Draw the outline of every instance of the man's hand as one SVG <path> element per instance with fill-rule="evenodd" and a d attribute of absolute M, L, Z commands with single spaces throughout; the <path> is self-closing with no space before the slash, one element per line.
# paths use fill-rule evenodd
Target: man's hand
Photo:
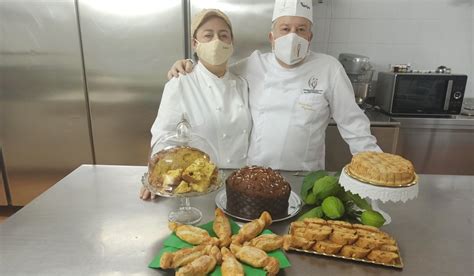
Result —
<path fill-rule="evenodd" d="M 187 59 L 184 59 L 176 61 L 168 72 L 167 76 L 169 80 L 170 79 L 174 77 L 178 77 L 180 73 L 181 74 L 186 75 L 186 73 L 191 73 L 193 69 L 193 63 L 191 62 L 192 61 Z"/>
<path fill-rule="evenodd" d="M 152 200 L 154 199 L 156 195 L 151 193 L 149 190 L 142 186 L 140 190 L 140 192 L 139 197 L 144 200 L 152 199 Z"/>

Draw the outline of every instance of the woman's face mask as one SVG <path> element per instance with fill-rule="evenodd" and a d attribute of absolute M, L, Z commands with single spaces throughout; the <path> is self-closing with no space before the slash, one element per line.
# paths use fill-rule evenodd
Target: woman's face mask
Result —
<path fill-rule="evenodd" d="M 233 52 L 233 44 L 228 44 L 224 42 L 217 38 L 209 42 L 200 42 L 196 40 L 197 45 L 195 51 L 199 58 L 200 59 L 212 65 L 219 65 L 223 64 L 228 61 L 231 56 Z"/>
<path fill-rule="evenodd" d="M 309 41 L 301 37 L 294 33 L 289 33 L 274 40 L 274 46 L 274 50 L 273 48 L 274 53 L 279 60 L 288 65 L 293 65 L 303 60 L 306 56 L 308 52 L 309 45 Z"/>

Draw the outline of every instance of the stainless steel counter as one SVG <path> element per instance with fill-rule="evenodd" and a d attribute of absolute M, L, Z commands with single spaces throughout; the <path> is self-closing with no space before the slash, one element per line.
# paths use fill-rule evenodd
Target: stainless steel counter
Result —
<path fill-rule="evenodd" d="M 140 201 L 137 196 L 140 178 L 146 167 L 110 166 L 97 166 L 83 165 L 0 225 L 0 275 L 160 275 L 166 272 L 147 268 L 148 264 L 157 253 L 169 231 L 167 227 L 167 213 L 178 205 L 175 199 L 159 198 L 152 202 Z M 392 223 L 382 229 L 393 235 L 398 241 L 405 268 L 400 270 L 292 252 L 286 253 L 293 266 L 284 270 L 280 275 L 473 275 L 473 198 L 474 176 L 420 175 L 420 193 L 418 199 L 402 204 L 387 203 L 381 207 L 392 216 Z M 203 222 L 212 221 L 215 193 L 191 200 L 192 205 L 203 211 Z M 278 234 L 286 234 L 289 221 L 272 224 L 270 228 Z M 299 191 L 302 178 L 285 173 L 295 191 Z"/>

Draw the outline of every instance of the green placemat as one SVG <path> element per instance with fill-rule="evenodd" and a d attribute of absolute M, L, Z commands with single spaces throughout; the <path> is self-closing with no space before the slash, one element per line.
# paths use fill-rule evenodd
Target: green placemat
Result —
<path fill-rule="evenodd" d="M 164 247 L 159 251 L 157 255 L 152 261 L 149 265 L 150 268 L 160 268 L 160 260 L 163 253 L 168 252 L 173 252 L 183 248 L 191 247 L 194 246 L 179 239 L 173 232 L 164 242 Z M 279 261 L 280 265 L 280 270 L 291 266 L 291 265 L 281 249 L 266 253 L 270 256 L 275 258 Z M 243 264 L 244 270 L 246 275 L 266 275 L 266 272 L 262 269 L 258 269 L 245 264 Z M 204 229 L 213 237 L 217 237 L 212 228 L 213 221 L 199 226 L 199 227 Z M 232 234 L 237 234 L 240 228 L 233 220 L 229 219 L 231 227 Z M 217 276 L 221 275 L 220 265 L 217 265 L 216 268 L 210 275 Z M 266 228 L 261 234 L 269 234 L 274 233 Z"/>

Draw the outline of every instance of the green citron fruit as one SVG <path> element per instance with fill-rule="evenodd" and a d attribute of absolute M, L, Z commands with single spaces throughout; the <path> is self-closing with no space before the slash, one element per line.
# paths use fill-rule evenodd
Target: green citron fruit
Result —
<path fill-rule="evenodd" d="M 334 196 L 329 196 L 323 200 L 321 207 L 322 207 L 322 210 L 326 216 L 332 219 L 336 219 L 342 217 L 344 214 L 345 210 L 343 202 L 338 198 Z"/>
<path fill-rule="evenodd" d="M 362 224 L 377 227 L 381 227 L 385 222 L 385 220 L 383 216 L 378 212 L 370 210 L 365 210 L 361 215 L 361 220 Z"/>
<path fill-rule="evenodd" d="M 337 178 L 333 176 L 325 176 L 315 181 L 313 188 L 313 192 L 316 196 L 316 199 L 321 201 L 330 196 L 334 196 L 340 191 L 341 187 L 338 182 L 338 178 Z"/>
<path fill-rule="evenodd" d="M 304 197 L 304 201 L 306 204 L 310 204 L 312 205 L 316 203 L 316 195 L 311 192 L 310 193 L 309 192 L 305 198 Z"/>
<path fill-rule="evenodd" d="M 321 205 L 310 210 L 299 217 L 298 220 L 302 220 L 306 218 L 322 218 L 324 214 L 323 213 Z"/>

